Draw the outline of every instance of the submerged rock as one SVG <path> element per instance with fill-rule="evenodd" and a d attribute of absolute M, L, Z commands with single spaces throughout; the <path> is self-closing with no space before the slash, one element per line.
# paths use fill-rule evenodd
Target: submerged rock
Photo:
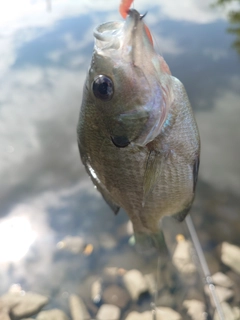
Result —
<path fill-rule="evenodd" d="M 51 310 L 41 311 L 38 315 L 36 319 L 39 320 L 69 320 L 67 316 L 62 310 L 58 309 L 53 309 Z"/>
<path fill-rule="evenodd" d="M 25 293 L 24 291 L 19 291 L 21 292 L 10 292 L 0 297 L 0 302 L 10 309 L 14 317 L 21 318 L 30 316 L 38 312 L 44 305 L 48 303 L 48 298 L 42 295 L 30 292 Z"/>
<path fill-rule="evenodd" d="M 182 318 L 180 314 L 174 310 L 170 308 L 166 307 L 158 307 L 156 310 L 157 320 L 182 320 Z"/>
<path fill-rule="evenodd" d="M 198 300 L 192 299 L 194 300 L 185 300 L 183 303 L 183 307 L 185 307 L 187 311 L 187 313 L 191 318 L 193 320 L 202 320 L 206 319 L 205 308 L 205 306 L 203 302 Z"/>
<path fill-rule="evenodd" d="M 125 285 L 132 299 L 132 300 L 137 301 L 140 295 L 141 294 L 145 292 L 148 291 L 148 288 L 146 280 L 143 275 L 140 271 L 136 269 L 131 269 L 133 270 L 128 271 L 124 274 L 123 279 Z"/>
<path fill-rule="evenodd" d="M 221 287 L 229 288 L 233 287 L 233 281 L 226 275 L 221 272 L 219 272 L 215 273 L 212 277 L 213 283 L 216 285 L 223 286 Z"/>
<path fill-rule="evenodd" d="M 233 297 L 233 290 L 226 288 L 218 286 L 215 286 L 215 290 L 220 302 L 226 301 Z M 213 307 L 215 306 L 215 302 L 214 302 L 211 294 L 209 290 L 209 286 L 207 285 L 205 285 L 204 290 L 205 292 L 210 298 L 211 303 Z"/>
<path fill-rule="evenodd" d="M 239 274 L 240 274 L 240 247 L 236 246 L 226 242 L 223 242 L 221 248 L 221 259 L 224 264 L 228 266 L 233 270 Z"/>
<path fill-rule="evenodd" d="M 75 254 L 79 254 L 79 253 L 83 252 L 84 248 L 86 247 L 86 243 L 83 238 L 82 238 L 78 236 L 72 237 L 74 236 L 67 236 L 57 244 L 57 248 L 62 250 L 66 250 L 70 251 Z"/>
<path fill-rule="evenodd" d="M 95 303 L 99 303 L 101 301 L 102 295 L 102 281 L 100 278 L 98 279 L 97 280 L 93 282 L 91 289 L 91 297 L 93 302 Z"/>
<path fill-rule="evenodd" d="M 120 308 L 116 307 L 118 306 L 107 304 L 103 304 L 100 308 L 96 316 L 96 319 L 99 320 L 119 320 L 120 316 Z"/>
<path fill-rule="evenodd" d="M 121 308 L 125 308 L 129 302 L 130 300 L 130 296 L 126 289 L 120 287 L 116 285 L 110 285 L 104 290 L 103 295 L 103 301 L 107 304 L 112 304 L 117 306 Z"/>
<path fill-rule="evenodd" d="M 71 315 L 73 320 L 86 320 L 91 318 L 84 303 L 81 298 L 74 294 L 72 294 L 69 299 L 69 304 Z"/>
<path fill-rule="evenodd" d="M 224 315 L 226 320 L 238 320 L 238 318 L 235 318 L 235 316 L 234 312 L 228 303 L 224 302 L 221 303 L 221 304 L 223 312 Z M 214 315 L 213 320 L 222 320 L 219 317 L 217 310 L 216 309 Z"/>
<path fill-rule="evenodd" d="M 177 245 L 172 257 L 173 263 L 180 273 L 186 275 L 190 275 L 195 273 L 196 271 L 196 267 L 193 262 L 192 259 L 191 253 L 192 249 L 192 245 L 190 241 L 183 239 L 177 243 Z"/>
<path fill-rule="evenodd" d="M 129 313 L 125 319 L 126 320 L 152 320 L 152 312 L 150 311 L 146 311 L 141 313 L 134 311 L 133 311 Z"/>

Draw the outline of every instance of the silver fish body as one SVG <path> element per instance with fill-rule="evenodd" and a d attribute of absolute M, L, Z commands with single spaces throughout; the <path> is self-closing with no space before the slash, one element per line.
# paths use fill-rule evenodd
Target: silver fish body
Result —
<path fill-rule="evenodd" d="M 135 233 L 146 234 L 156 234 L 159 229 L 159 222 L 164 215 L 175 215 L 179 220 L 183 220 L 192 204 L 197 179 L 200 151 L 200 141 L 197 125 L 184 87 L 180 81 L 172 76 L 166 63 L 162 57 L 157 54 L 148 38 L 143 20 L 137 10 L 130 10 L 125 22 L 109 22 L 101 25 L 94 30 L 95 44 L 92 60 L 86 80 L 77 132 L 79 149 L 82 161 L 97 188 L 116 214 L 121 206 L 127 213 L 132 221 Z"/>

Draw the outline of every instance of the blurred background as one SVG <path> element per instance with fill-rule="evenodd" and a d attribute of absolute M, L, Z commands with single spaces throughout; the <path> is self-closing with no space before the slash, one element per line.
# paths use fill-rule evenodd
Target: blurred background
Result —
<path fill-rule="evenodd" d="M 131 227 L 123 209 L 116 218 L 93 186 L 80 161 L 76 139 L 76 128 L 81 102 L 83 85 L 93 49 L 93 27 L 106 21 L 121 19 L 118 9 L 119 0 L 9 0 L 0 2 L 0 295 L 5 294 L 14 283 L 22 290 L 35 292 L 50 297 L 49 303 L 44 309 L 59 308 L 69 314 L 68 299 L 70 294 L 75 293 L 87 301 L 89 312 L 94 317 L 101 302 L 91 301 L 91 288 L 93 281 L 101 277 L 105 267 L 116 267 L 124 271 L 136 268 L 145 274 L 156 270 L 156 258 L 139 254 L 131 244 Z M 142 13 L 148 12 L 145 21 L 152 32 L 156 48 L 165 58 L 173 74 L 183 82 L 194 110 L 199 127 L 202 145 L 200 169 L 196 200 L 191 213 L 212 273 L 219 271 L 232 274 L 231 268 L 223 264 L 220 257 L 220 247 L 223 241 L 240 245 L 240 85 L 240 2 L 219 0 L 218 2 L 194 0 L 179 1 L 173 0 L 135 0 L 135 8 Z M 150 308 L 151 297 L 146 296 L 121 308 L 121 319 L 125 319 L 129 309 L 141 311 Z M 172 307 L 179 312 L 183 312 L 173 289 L 172 294 Z M 183 233 L 184 226 L 176 227 L 168 223 L 169 232 Z M 229 301 L 236 305 L 240 300 L 240 294 L 235 292 Z M 201 285 L 201 281 L 191 286 L 197 291 Z"/>

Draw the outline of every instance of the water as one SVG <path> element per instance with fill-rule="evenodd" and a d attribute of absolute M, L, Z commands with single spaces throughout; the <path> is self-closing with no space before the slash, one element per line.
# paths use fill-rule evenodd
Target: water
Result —
<path fill-rule="evenodd" d="M 0 294 L 5 293 L 13 283 L 18 283 L 26 291 L 30 290 L 50 296 L 51 300 L 46 308 L 59 307 L 68 313 L 68 295 L 75 292 L 88 300 L 90 293 L 90 277 L 99 277 L 105 265 L 128 269 L 136 268 L 151 273 L 156 267 L 156 259 L 139 255 L 129 243 L 127 236 L 116 236 L 121 225 L 128 222 L 126 215 L 122 210 L 116 218 L 93 186 L 80 162 L 76 139 L 76 128 L 81 101 L 83 84 L 91 56 L 93 41 L 92 31 L 95 26 L 105 21 L 121 19 L 118 12 L 119 1 L 30 1 L 24 0 L 16 2 L 12 0 L 0 4 L 0 50 L 1 54 L 0 69 L 0 218 Z M 135 6 L 140 12 L 148 11 L 146 21 L 161 52 L 169 65 L 172 73 L 184 83 L 195 112 L 200 131 L 202 144 L 201 162 L 196 200 L 191 213 L 212 273 L 218 268 L 211 262 L 212 252 L 216 255 L 220 243 L 224 241 L 240 245 L 239 235 L 240 155 L 239 123 L 240 111 L 240 62 L 238 52 L 232 45 L 236 40 L 236 34 L 226 32 L 230 25 L 227 14 L 228 10 L 221 7 L 211 7 L 211 1 L 190 1 L 186 2 L 166 1 L 136 1 Z M 65 236 L 81 236 L 86 243 L 93 244 L 93 254 L 76 254 L 58 249 L 57 245 Z M 176 233 L 170 222 L 169 235 L 172 228 L 172 248 L 176 243 L 174 236 L 186 227 L 180 226 Z M 145 297 L 137 308 L 142 310 L 149 305 L 151 298 Z M 200 291 L 201 281 L 194 285 Z"/>

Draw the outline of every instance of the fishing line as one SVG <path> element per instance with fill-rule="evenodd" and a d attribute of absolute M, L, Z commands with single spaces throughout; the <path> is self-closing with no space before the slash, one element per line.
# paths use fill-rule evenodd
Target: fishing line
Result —
<path fill-rule="evenodd" d="M 217 312 L 218 312 L 219 320 L 225 320 L 225 317 L 223 312 L 222 307 L 216 292 L 215 286 L 213 283 L 209 268 L 204 255 L 198 236 L 191 217 L 189 213 L 185 220 L 194 246 L 204 275 L 206 284 L 208 285 L 210 293 L 215 305 Z"/>

